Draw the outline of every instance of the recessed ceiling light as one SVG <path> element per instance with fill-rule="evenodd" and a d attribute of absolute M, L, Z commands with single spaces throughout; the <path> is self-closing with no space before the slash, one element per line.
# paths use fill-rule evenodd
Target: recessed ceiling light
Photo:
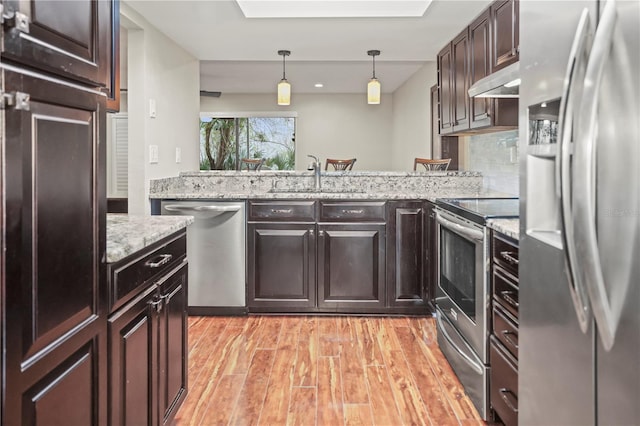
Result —
<path fill-rule="evenodd" d="M 320 88 L 324 87 L 323 83 L 316 83 L 315 82 L 314 87 L 319 88 Z"/>
<path fill-rule="evenodd" d="M 368 17 L 419 17 L 423 15 L 433 0 L 350 0 L 346 1 L 340 0 L 321 1 L 313 0 L 236 0 L 246 18 L 333 18 L 340 17 L 345 18 Z"/>

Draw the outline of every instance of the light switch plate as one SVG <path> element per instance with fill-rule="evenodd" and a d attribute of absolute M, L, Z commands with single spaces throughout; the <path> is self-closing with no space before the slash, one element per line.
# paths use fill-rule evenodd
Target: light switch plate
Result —
<path fill-rule="evenodd" d="M 149 145 L 149 162 L 153 164 L 158 163 L 159 159 L 159 152 L 158 145 Z"/>
<path fill-rule="evenodd" d="M 181 163 L 181 148 L 177 147 L 175 149 L 175 162 L 177 163 Z"/>

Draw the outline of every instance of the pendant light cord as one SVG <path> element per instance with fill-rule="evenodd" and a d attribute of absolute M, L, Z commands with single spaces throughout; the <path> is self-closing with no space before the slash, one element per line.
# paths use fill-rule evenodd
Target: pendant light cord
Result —
<path fill-rule="evenodd" d="M 373 61 L 373 79 L 377 78 L 375 76 L 375 56 L 377 55 L 372 55 Z"/>
<path fill-rule="evenodd" d="M 286 55 L 284 54 L 282 55 L 283 59 L 283 80 L 287 79 L 286 78 L 286 68 L 285 59 Z"/>

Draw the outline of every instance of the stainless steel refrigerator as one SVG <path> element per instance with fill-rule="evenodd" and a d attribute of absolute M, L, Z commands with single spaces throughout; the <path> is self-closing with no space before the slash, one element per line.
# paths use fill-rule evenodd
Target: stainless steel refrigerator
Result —
<path fill-rule="evenodd" d="M 519 382 L 519 424 L 526 425 L 640 425 L 640 150 L 640 1 L 548 1 L 521 0 L 520 5 L 520 65 L 521 81 L 519 102 L 521 169 L 520 313 Z"/>

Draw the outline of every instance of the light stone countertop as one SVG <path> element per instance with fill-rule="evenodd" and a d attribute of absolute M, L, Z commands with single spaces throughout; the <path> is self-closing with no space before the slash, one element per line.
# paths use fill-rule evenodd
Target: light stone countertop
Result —
<path fill-rule="evenodd" d="M 491 219 L 487 220 L 487 226 L 492 229 L 501 233 L 518 241 L 519 241 L 520 229 L 520 223 L 519 219 Z"/>
<path fill-rule="evenodd" d="M 479 198 L 508 196 L 510 195 L 483 188 L 483 177 L 477 172 L 460 172 L 456 171 L 432 172 L 322 172 L 322 191 L 315 191 L 313 173 L 299 171 L 261 172 L 213 171 L 200 171 L 198 172 L 181 172 L 180 176 L 151 180 L 150 185 L 150 199 L 202 199 L 214 200 L 218 199 L 235 200 L 260 199 L 291 200 L 318 199 L 353 200 L 428 200 L 433 202 L 437 198 Z"/>
<path fill-rule="evenodd" d="M 107 214 L 107 238 L 106 257 L 107 263 L 114 263 L 176 232 L 192 223 L 195 219 L 191 216 L 153 216 L 118 214 Z"/>

